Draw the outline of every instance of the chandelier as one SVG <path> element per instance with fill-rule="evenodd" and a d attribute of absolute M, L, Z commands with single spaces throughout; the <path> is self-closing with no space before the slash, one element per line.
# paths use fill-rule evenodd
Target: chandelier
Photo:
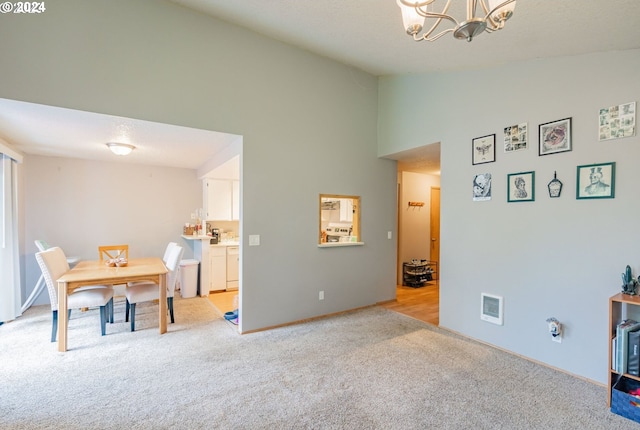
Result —
<path fill-rule="evenodd" d="M 430 0 L 419 2 L 412 2 L 405 0 L 396 0 L 402 12 L 403 23 L 407 33 L 417 41 L 434 41 L 451 31 L 456 39 L 464 39 L 470 42 L 478 35 L 484 31 L 491 32 L 502 29 L 508 19 L 512 16 L 517 0 L 467 0 L 467 8 L 466 19 L 460 22 L 447 13 L 453 0 Z M 454 26 L 433 34 L 443 21 L 450 21 Z M 429 30 L 422 33 L 426 17 L 435 20 Z M 439 6 L 445 3 L 440 13 L 433 11 L 436 2 Z M 476 16 L 479 5 L 482 9 L 482 15 Z"/>

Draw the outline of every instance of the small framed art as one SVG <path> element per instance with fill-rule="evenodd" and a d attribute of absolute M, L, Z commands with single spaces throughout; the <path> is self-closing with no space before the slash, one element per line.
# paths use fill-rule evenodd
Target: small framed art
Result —
<path fill-rule="evenodd" d="M 531 171 L 529 172 L 523 172 L 511 174 L 508 174 L 508 202 L 535 201 L 535 172 Z"/>
<path fill-rule="evenodd" d="M 539 156 L 558 153 L 572 150 L 571 127 L 571 118 L 567 118 L 555 121 L 539 125 Z"/>
<path fill-rule="evenodd" d="M 473 184 L 473 201 L 486 201 L 491 200 L 491 173 L 485 173 L 483 174 L 479 174 L 474 177 Z"/>
<path fill-rule="evenodd" d="M 527 149 L 528 145 L 528 140 L 527 123 L 523 123 L 514 125 L 504 128 L 504 152 L 513 152 L 522 150 Z"/>
<path fill-rule="evenodd" d="M 600 109 L 599 118 L 599 130 L 598 128 L 599 141 L 621 138 L 635 135 L 636 112 L 636 101 Z"/>
<path fill-rule="evenodd" d="M 615 194 L 615 162 L 577 166 L 577 178 L 576 199 L 583 199 L 614 198 Z"/>
<path fill-rule="evenodd" d="M 472 139 L 472 165 L 482 164 L 484 163 L 495 162 L 495 134 L 489 135 Z"/>

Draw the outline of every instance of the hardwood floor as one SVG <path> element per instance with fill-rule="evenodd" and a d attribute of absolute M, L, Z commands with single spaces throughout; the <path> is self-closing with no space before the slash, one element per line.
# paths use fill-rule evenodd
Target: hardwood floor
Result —
<path fill-rule="evenodd" d="M 434 325 L 439 325 L 439 285 L 437 280 L 429 283 L 422 287 L 415 288 L 404 286 L 397 286 L 396 295 L 396 301 L 383 304 L 382 306 L 386 308 Z"/>
<path fill-rule="evenodd" d="M 439 286 L 437 280 L 419 288 L 415 288 L 404 286 L 397 286 L 396 295 L 396 301 L 382 304 L 383 307 L 406 315 L 419 320 L 435 325 L 439 325 Z M 208 294 L 208 298 L 223 316 L 225 312 L 234 310 L 234 298 L 238 293 L 238 291 L 221 291 Z"/>
<path fill-rule="evenodd" d="M 238 290 L 234 290 L 230 291 L 226 291 L 210 292 L 208 298 L 217 310 L 223 315 L 227 312 L 237 309 L 237 303 L 234 299 L 238 294 Z"/>

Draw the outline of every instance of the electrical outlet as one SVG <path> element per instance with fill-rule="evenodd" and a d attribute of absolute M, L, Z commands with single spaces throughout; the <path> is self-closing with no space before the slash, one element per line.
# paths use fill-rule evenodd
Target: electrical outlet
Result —
<path fill-rule="evenodd" d="M 191 213 L 191 219 L 194 220 L 196 219 L 196 215 L 195 213 Z"/>
<path fill-rule="evenodd" d="M 319 291 L 319 300 L 324 300 L 324 291 Z"/>

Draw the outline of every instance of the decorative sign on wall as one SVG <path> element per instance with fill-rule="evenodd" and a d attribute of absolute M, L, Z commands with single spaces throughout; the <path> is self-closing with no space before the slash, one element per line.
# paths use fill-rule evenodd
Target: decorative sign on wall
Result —
<path fill-rule="evenodd" d="M 627 137 L 635 135 L 636 101 L 601 109 L 599 113 L 599 141 Z"/>
<path fill-rule="evenodd" d="M 561 192 L 562 188 L 563 185 L 561 181 L 557 179 L 557 176 L 555 171 L 554 173 L 554 177 L 548 184 L 549 197 L 552 198 L 556 198 L 560 197 Z"/>

